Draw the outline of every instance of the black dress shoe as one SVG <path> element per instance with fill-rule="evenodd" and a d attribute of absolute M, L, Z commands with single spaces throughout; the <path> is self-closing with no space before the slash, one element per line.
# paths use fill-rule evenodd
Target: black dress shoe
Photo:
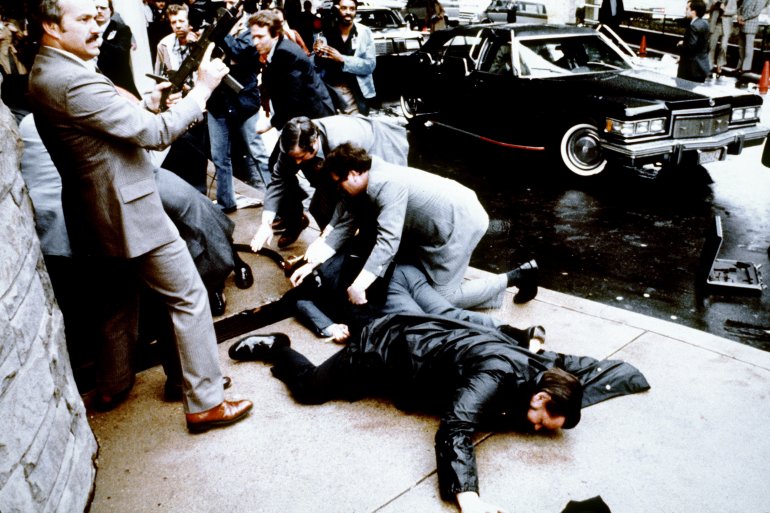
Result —
<path fill-rule="evenodd" d="M 300 224 L 297 228 L 293 229 L 286 229 L 280 238 L 279 238 L 277 243 L 278 247 L 282 249 L 294 243 L 298 239 L 300 235 L 309 225 L 309 220 L 307 216 L 303 214 Z"/>
<path fill-rule="evenodd" d="M 240 289 L 247 289 L 251 287 L 254 281 L 253 275 L 251 270 L 249 266 L 245 262 L 237 263 L 234 272 L 234 278 L 236 286 Z"/>
<path fill-rule="evenodd" d="M 221 291 L 209 292 L 209 300 L 210 304 L 211 312 L 213 316 L 220 316 L 224 314 L 226 306 L 226 300 L 223 292 Z"/>
<path fill-rule="evenodd" d="M 280 333 L 271 333 L 269 334 L 256 334 L 245 337 L 235 343 L 230 347 L 228 352 L 231 359 L 241 361 L 270 361 L 272 351 L 277 347 L 290 347 L 290 339 L 286 334 Z"/>
<path fill-rule="evenodd" d="M 166 402 L 177 402 L 182 400 L 183 396 L 183 389 L 181 384 L 176 384 L 171 382 L 167 380 L 164 386 L 164 395 L 163 397 Z M 223 388 L 226 389 L 230 388 L 232 381 L 229 376 L 223 376 Z"/>
<path fill-rule="evenodd" d="M 519 289 L 513 300 L 515 304 L 523 304 L 535 298 L 538 290 L 538 267 L 535 260 L 531 260 L 523 264 L 514 270 L 515 276 L 511 282 Z"/>

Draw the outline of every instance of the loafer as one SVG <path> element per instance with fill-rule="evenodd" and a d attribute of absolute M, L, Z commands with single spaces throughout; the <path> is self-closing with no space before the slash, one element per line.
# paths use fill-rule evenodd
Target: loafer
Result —
<path fill-rule="evenodd" d="M 164 386 L 164 393 L 163 397 L 165 402 L 178 402 L 182 400 L 183 396 L 183 390 L 182 385 L 173 383 L 167 380 Z M 223 376 L 223 389 L 228 389 L 232 384 L 232 379 L 228 376 Z"/>
<path fill-rule="evenodd" d="M 231 359 L 241 361 L 271 361 L 271 354 L 276 347 L 290 347 L 290 339 L 285 333 L 271 333 L 269 334 L 256 334 L 245 337 L 235 343 L 229 348 L 228 353 Z"/>
<path fill-rule="evenodd" d="M 278 247 L 282 249 L 294 243 L 298 238 L 304 229 L 309 226 L 309 220 L 307 216 L 303 214 L 299 227 L 293 230 L 286 229 L 279 239 L 277 243 Z"/>
<path fill-rule="evenodd" d="M 223 291 L 209 292 L 209 300 L 210 304 L 211 312 L 213 316 L 220 316 L 224 314 L 226 306 L 226 300 Z"/>
<path fill-rule="evenodd" d="M 251 409 L 253 405 L 251 401 L 245 400 L 237 401 L 224 401 L 217 406 L 206 411 L 195 413 L 189 413 L 185 414 L 188 431 L 191 433 L 201 433 L 213 428 L 228 426 L 243 419 Z"/>
<path fill-rule="evenodd" d="M 234 270 L 234 278 L 236 286 L 240 289 L 246 289 L 250 288 L 253 284 L 254 280 L 252 272 L 250 267 L 244 262 L 237 264 Z"/>
<path fill-rule="evenodd" d="M 513 299 L 514 304 L 523 304 L 535 298 L 538 290 L 538 267 L 535 260 L 530 260 L 516 269 L 518 275 L 513 284 L 519 289 Z"/>

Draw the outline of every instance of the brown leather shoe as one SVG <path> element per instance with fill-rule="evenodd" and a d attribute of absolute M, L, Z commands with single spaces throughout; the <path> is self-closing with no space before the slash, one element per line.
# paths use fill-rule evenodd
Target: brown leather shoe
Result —
<path fill-rule="evenodd" d="M 278 247 L 282 249 L 294 243 L 298 238 L 304 229 L 309 226 L 309 220 L 307 216 L 303 214 L 300 224 L 296 229 L 286 229 L 281 237 L 279 238 L 277 243 Z"/>
<path fill-rule="evenodd" d="M 253 405 L 251 401 L 247 400 L 242 400 L 238 401 L 224 401 L 217 406 L 208 410 L 202 412 L 185 414 L 189 433 L 200 433 L 213 428 L 226 426 L 236 422 L 244 418 Z"/>

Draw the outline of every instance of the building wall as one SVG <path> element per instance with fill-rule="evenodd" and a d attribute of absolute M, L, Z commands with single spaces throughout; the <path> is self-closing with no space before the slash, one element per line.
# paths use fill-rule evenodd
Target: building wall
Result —
<path fill-rule="evenodd" d="M 0 513 L 56 512 L 69 513 L 85 511 L 92 495 L 96 469 L 97 443 L 87 421 L 85 410 L 75 384 L 67 353 L 61 312 L 56 304 L 35 231 L 32 206 L 19 170 L 19 162 L 22 146 L 15 120 L 6 106 L 0 102 L 0 189 Z"/>

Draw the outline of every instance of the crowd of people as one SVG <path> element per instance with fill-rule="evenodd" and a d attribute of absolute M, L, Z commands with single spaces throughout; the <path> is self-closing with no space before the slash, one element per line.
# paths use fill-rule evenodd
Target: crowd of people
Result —
<path fill-rule="evenodd" d="M 400 406 L 426 407 L 442 415 L 436 447 L 442 496 L 455 499 L 463 511 L 498 511 L 479 499 L 471 435 L 484 424 L 540 431 L 575 427 L 581 408 L 613 396 L 649 388 L 637 369 L 544 351 L 545 330 L 540 325 L 520 330 L 476 309 L 501 307 L 506 288 L 516 287 L 513 303 L 524 304 L 537 296 L 539 270 L 535 260 L 515 263 L 509 272 L 473 280 L 465 279 L 471 256 L 488 228 L 489 216 L 473 191 L 455 181 L 408 166 L 408 143 L 404 127 L 367 116 L 376 93 L 372 76 L 376 61 L 371 30 L 355 22 L 356 1 L 339 0 L 328 19 L 313 14 L 311 2 L 287 1 L 279 7 L 235 0 L 147 1 L 147 36 L 154 46 L 154 88 L 140 92 L 131 73 L 130 57 L 137 40 L 109 0 L 41 0 L 29 3 L 27 37 L 35 42 L 34 59 L 24 63 L 19 25 L 3 24 L 3 77 L 19 75 L 3 96 L 15 109 L 24 143 L 22 173 L 33 201 L 41 247 L 64 318 L 71 357 L 92 356 L 96 370 L 96 407 L 107 411 L 125 400 L 134 383 L 134 360 L 142 322 L 151 319 L 152 333 L 162 348 L 166 401 L 183 401 L 187 428 L 192 434 L 242 421 L 252 408 L 252 401 L 224 399 L 231 380 L 221 372 L 213 317 L 225 313 L 224 282 L 233 272 L 238 288 L 255 286 L 252 271 L 235 250 L 231 213 L 239 207 L 233 186 L 234 168 L 242 166 L 243 180 L 265 191 L 261 222 L 250 244 L 254 252 L 272 243 L 275 234 L 279 250 L 293 245 L 312 218 L 321 230 L 290 279 L 293 288 L 280 300 L 261 309 L 264 325 L 294 314 L 318 335 L 347 346 L 318 368 L 294 350 L 285 334 L 253 334 L 236 341 L 228 351 L 233 360 L 268 360 L 299 402 L 311 403 L 376 394 L 390 394 Z M 232 21 L 225 35 L 204 48 L 200 45 L 223 19 Z M 216 202 L 207 197 L 207 169 L 210 161 L 215 169 Z M 196 70 L 177 84 L 170 83 L 194 56 Z M 269 150 L 261 135 L 272 129 L 278 130 L 278 142 Z M 85 308 L 81 297 L 95 298 Z"/>

